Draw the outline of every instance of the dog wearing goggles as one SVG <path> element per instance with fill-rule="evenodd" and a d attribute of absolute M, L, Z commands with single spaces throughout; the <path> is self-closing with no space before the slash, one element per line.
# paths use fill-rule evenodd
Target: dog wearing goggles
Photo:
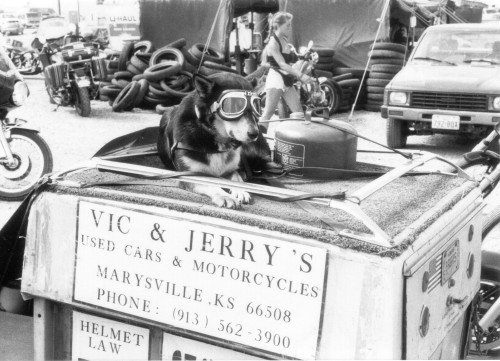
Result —
<path fill-rule="evenodd" d="M 269 147 L 260 130 L 257 119 L 261 116 L 260 100 L 252 91 L 252 84 L 241 76 L 229 73 L 218 73 L 207 77 L 195 74 L 193 80 L 195 90 L 185 97 L 180 104 L 162 116 L 158 144 L 158 150 L 162 161 L 168 169 L 174 169 L 178 171 L 194 171 L 239 182 L 244 182 L 239 172 L 242 164 L 244 158 L 251 170 L 260 170 L 270 167 L 276 168 L 280 167 L 271 161 Z M 220 207 L 235 209 L 251 202 L 251 196 L 246 192 L 239 190 L 229 190 L 229 193 L 219 187 L 181 182 L 181 188 L 210 197 L 213 203 Z"/>

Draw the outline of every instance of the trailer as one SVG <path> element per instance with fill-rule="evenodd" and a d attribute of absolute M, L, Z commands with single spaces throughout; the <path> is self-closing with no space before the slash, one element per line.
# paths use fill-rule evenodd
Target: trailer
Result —
<path fill-rule="evenodd" d="M 25 298 L 34 299 L 35 359 L 153 359 L 176 360 L 214 359 L 395 359 L 464 358 L 469 346 L 471 316 L 477 305 L 477 294 L 480 286 L 482 210 L 485 204 L 479 182 L 461 168 L 429 173 L 413 172 L 434 161 L 450 169 L 450 163 L 432 153 L 420 152 L 403 164 L 377 177 L 330 179 L 282 178 L 281 184 L 239 183 L 198 176 L 185 176 L 163 169 L 157 156 L 153 155 L 123 159 L 95 158 L 69 172 L 52 175 L 32 199 L 26 230 L 21 290 Z M 213 207 L 205 198 L 177 188 L 178 181 L 220 185 L 225 188 L 238 188 L 254 194 L 255 202 L 238 210 Z M 357 168 L 368 167 L 358 161 Z"/>

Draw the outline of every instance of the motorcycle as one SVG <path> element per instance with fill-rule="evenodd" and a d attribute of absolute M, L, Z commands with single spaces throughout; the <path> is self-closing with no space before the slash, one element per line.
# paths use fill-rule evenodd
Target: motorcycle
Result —
<path fill-rule="evenodd" d="M 95 43 L 84 42 L 82 37 L 76 36 L 65 36 L 61 44 L 57 41 L 47 41 L 43 46 L 40 55 L 44 69 L 45 84 L 51 103 L 61 106 L 74 106 L 80 116 L 87 117 L 91 114 L 91 105 L 90 100 L 97 98 L 99 85 L 98 81 L 106 78 L 107 74 L 106 71 L 105 58 L 99 55 L 99 50 Z"/>
<path fill-rule="evenodd" d="M 481 276 L 480 289 L 472 310 L 469 343 L 469 354 L 474 355 L 491 355 L 496 356 L 500 355 L 500 206 L 493 203 L 486 215 L 482 226 L 481 267 Z M 469 153 L 464 154 L 463 158 L 457 165 L 472 173 L 479 182 L 484 197 L 488 200 L 500 178 L 500 155 L 490 149 L 497 149 L 500 141 L 500 128 L 498 124 L 494 130 Z"/>
<path fill-rule="evenodd" d="M 53 163 L 52 154 L 48 145 L 38 133 L 38 131 L 28 127 L 26 120 L 7 118 L 9 109 L 23 105 L 29 95 L 29 91 L 27 86 L 4 50 L 0 46 L 0 124 L 1 128 L 0 135 L 0 199 L 9 200 L 21 200 L 31 191 L 43 175 L 52 171 Z"/>
<path fill-rule="evenodd" d="M 33 49 L 26 49 L 22 47 L 22 43 L 15 41 L 10 45 L 6 48 L 8 56 L 19 71 L 23 75 L 35 75 L 41 73 L 42 69 L 41 64 L 38 53 Z"/>
<path fill-rule="evenodd" d="M 342 90 L 339 84 L 332 80 L 322 76 L 318 76 L 315 65 L 318 61 L 318 54 L 312 49 L 314 42 L 309 40 L 308 47 L 304 49 L 297 55 L 299 60 L 293 64 L 293 67 L 301 73 L 312 77 L 313 81 L 307 84 L 297 81 L 294 85 L 300 95 L 300 100 L 305 112 L 311 111 L 312 115 L 327 117 L 337 112 L 341 104 L 342 96 Z M 283 99 L 281 99 L 278 105 L 278 114 L 280 118 L 289 118 L 291 113 Z"/>

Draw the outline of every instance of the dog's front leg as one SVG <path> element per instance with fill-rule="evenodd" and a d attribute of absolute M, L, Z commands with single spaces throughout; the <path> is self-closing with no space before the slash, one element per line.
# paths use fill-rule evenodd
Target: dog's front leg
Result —
<path fill-rule="evenodd" d="M 183 188 L 192 192 L 210 197 L 212 202 L 216 205 L 220 207 L 225 208 L 237 209 L 241 207 L 242 201 L 239 199 L 226 192 L 221 188 L 209 185 L 193 184 L 182 182 L 179 185 Z"/>
<path fill-rule="evenodd" d="M 231 194 L 242 203 L 245 204 L 249 204 L 252 200 L 252 199 L 249 193 L 238 189 L 230 189 Z M 236 182 L 244 182 L 237 170 L 230 175 L 229 179 Z"/>

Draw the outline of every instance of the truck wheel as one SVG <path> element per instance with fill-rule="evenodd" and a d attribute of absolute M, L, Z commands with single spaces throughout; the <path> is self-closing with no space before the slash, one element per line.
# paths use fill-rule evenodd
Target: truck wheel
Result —
<path fill-rule="evenodd" d="M 386 131 L 386 141 L 388 146 L 392 148 L 402 148 L 406 146 L 407 140 L 407 126 L 405 122 L 390 118 L 387 120 Z"/>
<path fill-rule="evenodd" d="M 90 114 L 91 110 L 91 106 L 89 93 L 87 88 L 83 88 L 77 87 L 77 92 L 75 102 L 75 107 L 77 111 L 78 114 L 83 117 L 88 117 Z"/>

